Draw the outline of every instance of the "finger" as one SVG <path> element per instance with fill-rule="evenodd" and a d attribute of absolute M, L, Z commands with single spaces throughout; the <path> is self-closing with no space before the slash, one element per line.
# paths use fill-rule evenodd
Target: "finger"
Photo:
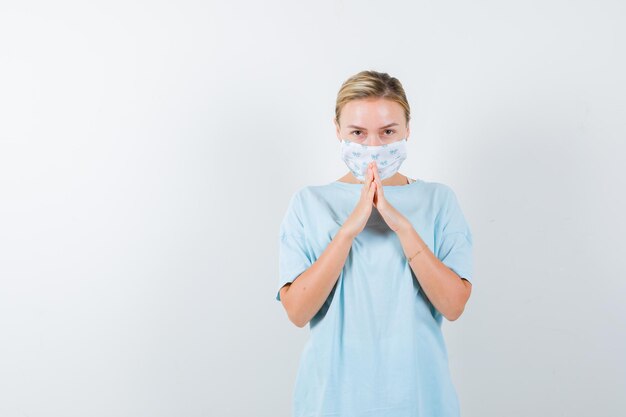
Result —
<path fill-rule="evenodd" d="M 377 187 L 375 182 L 371 182 L 369 187 L 368 198 L 369 201 L 373 201 L 374 195 L 375 197 Z"/>
<path fill-rule="evenodd" d="M 382 185 L 381 182 L 379 175 L 378 168 L 376 164 L 377 163 L 373 163 L 374 167 L 373 168 L 374 173 L 374 177 L 378 185 Z"/>
<path fill-rule="evenodd" d="M 380 195 L 384 197 L 383 190 L 382 181 L 380 178 L 378 170 L 376 164 L 374 164 L 375 166 L 373 169 L 374 173 L 375 181 L 377 184 L 377 188 Z"/>

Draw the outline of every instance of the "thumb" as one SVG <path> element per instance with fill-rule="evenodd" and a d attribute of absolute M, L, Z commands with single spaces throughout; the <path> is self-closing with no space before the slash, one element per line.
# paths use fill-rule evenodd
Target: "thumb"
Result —
<path fill-rule="evenodd" d="M 373 181 L 372 181 L 369 188 L 367 196 L 370 201 L 373 201 L 373 198 L 376 192 L 376 188 L 377 186 L 375 182 Z"/>

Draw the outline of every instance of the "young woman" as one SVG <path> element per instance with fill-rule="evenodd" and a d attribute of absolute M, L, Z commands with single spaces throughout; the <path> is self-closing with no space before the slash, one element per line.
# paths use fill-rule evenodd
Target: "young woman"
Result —
<path fill-rule="evenodd" d="M 278 300 L 282 302 L 290 320 L 298 327 L 310 326 L 310 337 L 302 353 L 292 404 L 294 417 L 332 416 L 341 417 L 460 417 L 459 402 L 449 371 L 447 350 L 441 330 L 442 316 L 452 322 L 461 315 L 470 296 L 472 275 L 472 235 L 452 189 L 445 184 L 411 179 L 397 171 L 406 156 L 406 145 L 409 134 L 410 109 L 401 82 L 385 73 L 362 71 L 344 82 L 338 93 L 334 121 L 343 159 L 350 171 L 340 179 L 324 185 L 301 187 L 292 197 L 280 227 Z"/>

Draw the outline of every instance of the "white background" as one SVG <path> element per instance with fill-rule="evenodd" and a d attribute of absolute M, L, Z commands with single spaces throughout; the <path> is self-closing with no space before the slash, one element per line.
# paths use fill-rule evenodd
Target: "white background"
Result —
<path fill-rule="evenodd" d="M 625 220 L 626 51 L 626 7 L 621 1 L 430 1 L 426 2 L 288 1 L 127 1 L 3 1 L 0 6 L 0 411 L 2 417 L 75 416 L 288 416 L 299 357 L 310 330 L 293 326 L 276 298 L 278 227 L 292 193 L 301 186 L 326 183 L 346 174 L 331 121 L 337 92 L 344 79 L 366 68 L 389 73 L 402 81 L 413 111 L 407 157 L 400 171 L 410 177 L 446 183 L 455 190 L 475 238 L 474 292 L 459 320 L 443 323 L 453 377 L 464 416 L 621 416 L 626 405 Z"/>

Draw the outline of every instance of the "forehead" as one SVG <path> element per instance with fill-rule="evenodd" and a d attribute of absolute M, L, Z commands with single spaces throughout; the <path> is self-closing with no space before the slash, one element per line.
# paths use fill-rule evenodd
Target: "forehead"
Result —
<path fill-rule="evenodd" d="M 405 120 L 404 110 L 401 105 L 394 101 L 383 98 L 368 98 L 362 99 L 352 100 L 345 104 L 341 111 L 340 119 L 343 125 L 353 123 L 362 125 L 370 123 L 373 124 L 386 124 L 394 122 L 402 124 Z"/>

